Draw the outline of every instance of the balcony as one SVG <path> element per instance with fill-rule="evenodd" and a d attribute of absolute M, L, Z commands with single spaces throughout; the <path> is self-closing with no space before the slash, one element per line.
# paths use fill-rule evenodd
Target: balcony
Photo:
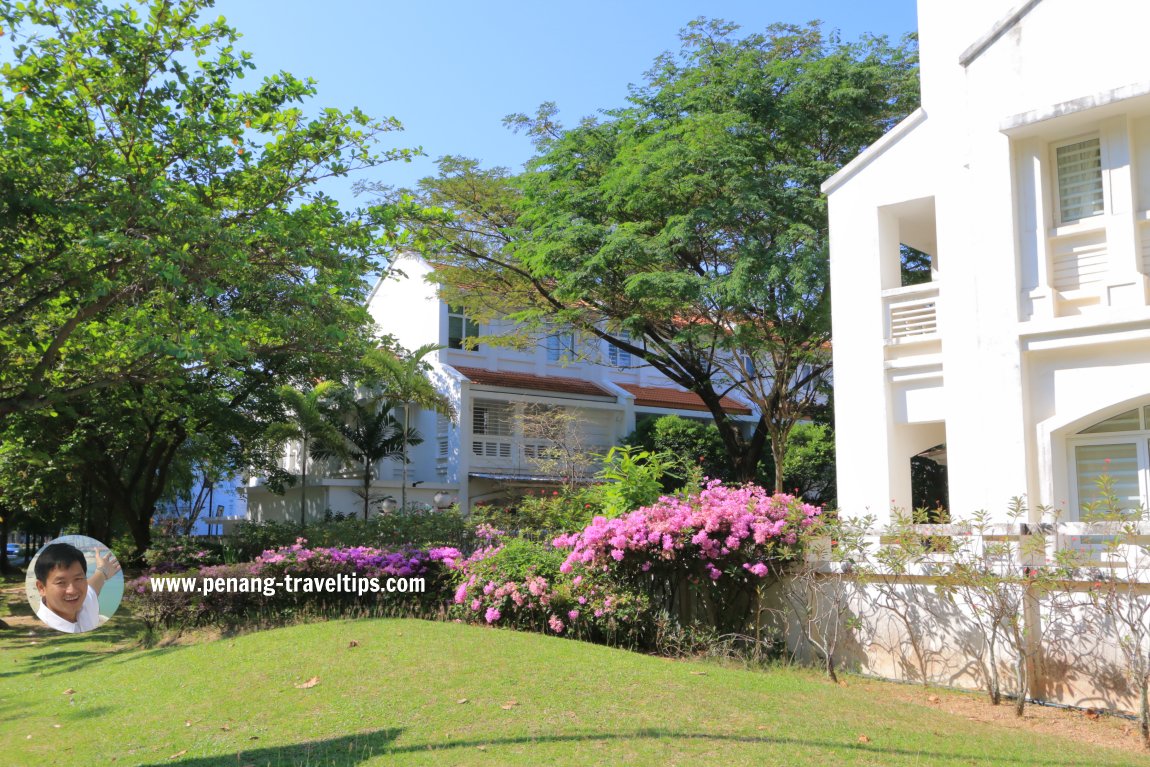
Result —
<path fill-rule="evenodd" d="M 580 470 L 591 473 L 595 470 L 596 462 L 590 456 L 597 453 L 605 453 L 608 447 L 600 445 L 581 446 L 576 453 L 570 455 L 553 441 L 509 436 L 481 435 L 475 434 L 471 442 L 471 469 L 476 470 L 492 470 L 533 475 L 561 473 L 568 468 L 567 461 L 587 457 L 586 461 L 580 461 Z"/>
<path fill-rule="evenodd" d="M 939 287 L 937 281 L 923 284 L 890 289 L 882 292 L 885 322 L 885 340 L 888 345 L 898 345 L 937 339 L 937 305 L 939 293 Z"/>

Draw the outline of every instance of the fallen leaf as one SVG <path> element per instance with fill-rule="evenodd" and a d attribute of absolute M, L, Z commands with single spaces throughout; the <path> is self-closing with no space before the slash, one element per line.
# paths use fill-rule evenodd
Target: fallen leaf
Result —
<path fill-rule="evenodd" d="M 175 759 L 184 755 L 188 753 L 186 749 L 178 752 L 168 757 L 170 759 Z"/>
<path fill-rule="evenodd" d="M 315 676 L 300 684 L 296 684 L 295 687 L 298 689 L 308 689 L 316 686 L 319 682 L 318 676 Z"/>
<path fill-rule="evenodd" d="M 858 742 L 863 744 L 868 743 L 870 742 L 870 738 L 864 734 L 865 735 L 860 735 L 858 738 Z"/>
<path fill-rule="evenodd" d="M 353 639 L 349 641 L 348 648 L 352 648 L 360 646 L 358 641 Z"/>
<path fill-rule="evenodd" d="M 477 746 L 477 750 L 484 751 L 486 750 L 486 746 L 482 745 L 478 745 L 480 746 Z"/>
<path fill-rule="evenodd" d="M 470 701 L 466 698 L 461 698 L 456 701 L 457 704 L 465 704 L 469 702 Z"/>
<path fill-rule="evenodd" d="M 928 701 L 932 704 L 939 704 L 941 701 L 940 697 L 936 695 L 930 695 Z"/>
<path fill-rule="evenodd" d="M 62 725 L 58 724 L 53 724 L 52 727 L 57 729 L 62 728 Z"/>
<path fill-rule="evenodd" d="M 186 720 L 185 723 L 185 727 L 190 727 L 192 726 L 192 722 L 190 720 Z"/>
<path fill-rule="evenodd" d="M 764 725 L 760 725 L 755 728 L 760 731 L 769 729 L 768 726 Z"/>
<path fill-rule="evenodd" d="M 695 675 L 699 676 L 703 675 L 707 675 L 707 671 L 690 671 L 691 675 Z"/>
<path fill-rule="evenodd" d="M 32 739 L 33 736 L 30 734 L 26 736 L 26 739 Z"/>
<path fill-rule="evenodd" d="M 69 688 L 62 692 L 64 693 L 61 694 L 68 695 L 74 695 L 76 691 L 72 688 Z"/>
<path fill-rule="evenodd" d="M 1100 718 L 1100 714 L 1098 710 L 1089 708 L 1084 711 L 1085 718 L 1092 720 L 1096 720 Z"/>
<path fill-rule="evenodd" d="M 509 710 L 517 706 L 518 702 L 515 700 L 508 700 L 500 707 L 505 710 Z"/>
<path fill-rule="evenodd" d="M 225 724 L 220 727 L 221 732 L 222 731 L 230 731 L 230 726 L 229 724 Z"/>

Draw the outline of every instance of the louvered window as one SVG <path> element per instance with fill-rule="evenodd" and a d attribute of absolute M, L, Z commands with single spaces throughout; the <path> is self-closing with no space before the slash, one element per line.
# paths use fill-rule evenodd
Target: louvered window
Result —
<path fill-rule="evenodd" d="M 478 435 L 497 436 L 510 436 L 512 431 L 512 414 L 510 405 L 503 403 L 486 403 L 476 402 L 473 407 L 473 433 Z"/>
<path fill-rule="evenodd" d="M 626 368 L 631 366 L 632 362 L 632 356 L 630 352 L 622 349 L 612 344 L 608 344 L 608 361 L 611 366 Z M 620 332 L 618 336 L 620 340 L 630 343 L 631 339 L 629 333 L 625 332 Z"/>
<path fill-rule="evenodd" d="M 1103 213 L 1104 202 L 1100 142 L 1099 138 L 1092 138 L 1061 146 L 1056 148 L 1057 182 L 1060 217 L 1060 223 L 1068 223 Z"/>

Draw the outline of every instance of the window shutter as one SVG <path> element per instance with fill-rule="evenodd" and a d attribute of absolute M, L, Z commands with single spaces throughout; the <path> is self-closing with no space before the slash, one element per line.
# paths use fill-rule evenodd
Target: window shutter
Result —
<path fill-rule="evenodd" d="M 1089 217 L 1103 212 L 1104 201 L 1101 166 L 1100 143 L 1098 137 L 1059 147 L 1056 151 L 1060 221 L 1066 223 Z"/>

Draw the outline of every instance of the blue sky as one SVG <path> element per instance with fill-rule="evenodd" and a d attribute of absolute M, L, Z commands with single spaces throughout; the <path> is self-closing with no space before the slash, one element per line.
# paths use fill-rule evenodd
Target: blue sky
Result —
<path fill-rule="evenodd" d="M 395 140 L 399 146 L 421 146 L 428 156 L 409 165 L 387 165 L 361 177 L 403 187 L 434 172 L 433 159 L 449 153 L 478 158 L 485 164 L 517 168 L 531 156 L 531 143 L 501 126 L 502 117 L 513 112 L 532 112 L 543 101 L 557 101 L 564 123 L 625 103 L 628 83 L 638 83 L 659 52 L 678 48 L 677 31 L 695 17 L 721 18 L 737 23 L 746 31 L 758 31 L 775 21 L 801 23 L 818 18 L 849 41 L 866 32 L 897 38 L 916 29 L 915 0 L 781 2 L 777 0 L 719 0 L 688 2 L 677 0 L 585 0 L 579 3 L 473 2 L 434 0 L 401 3 L 388 0 L 217 0 L 216 10 L 243 34 L 239 47 L 252 53 L 260 74 L 283 70 L 318 81 L 319 95 L 312 106 L 359 107 L 373 117 L 395 116 L 406 128 Z M 339 181 L 325 189 L 346 203 L 354 202 L 349 182 Z"/>

